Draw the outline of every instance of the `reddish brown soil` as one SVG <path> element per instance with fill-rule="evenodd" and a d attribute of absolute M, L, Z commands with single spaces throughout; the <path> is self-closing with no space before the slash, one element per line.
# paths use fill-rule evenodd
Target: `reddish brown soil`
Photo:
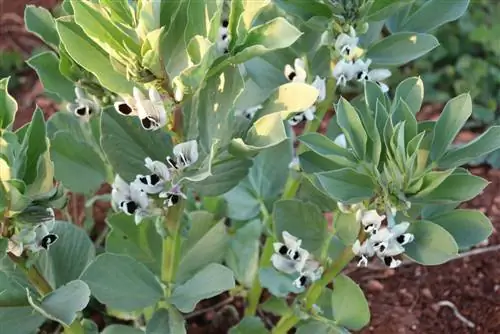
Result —
<path fill-rule="evenodd" d="M 391 334 L 400 333 L 449 334 L 474 333 L 500 333 L 500 252 L 496 251 L 467 257 L 434 267 L 424 267 L 412 264 L 393 270 L 374 268 L 359 269 L 353 266 L 347 268 L 349 275 L 355 279 L 366 293 L 369 301 L 372 314 L 371 324 L 361 333 Z M 0 0 L 0 50 L 17 50 L 27 58 L 39 41 L 25 32 L 23 28 L 22 15 L 26 3 L 40 5 L 51 9 L 57 0 L 24 1 L 18 0 Z M 16 127 L 28 122 L 36 104 L 44 110 L 47 117 L 57 110 L 57 106 L 51 101 L 43 96 L 43 88 L 33 72 L 28 69 L 13 74 L 20 77 L 22 85 L 13 92 L 20 106 L 16 121 Z M 188 319 L 190 334 L 226 333 L 228 328 L 237 322 L 236 315 L 241 317 L 242 301 L 238 299 L 232 302 Z M 472 170 L 476 174 L 485 177 L 492 182 L 482 195 L 469 203 L 468 206 L 482 210 L 491 218 L 496 229 L 490 238 L 487 247 L 500 244 L 500 193 L 500 171 L 480 167 Z M 83 198 L 78 195 L 71 195 L 70 213 L 74 222 L 81 225 L 85 217 L 82 210 Z M 469 328 L 455 316 L 449 307 L 438 308 L 436 303 L 446 300 L 451 302 L 456 306 L 460 313 L 475 324 L 474 330 Z M 105 203 L 98 203 L 93 210 L 94 219 L 100 230 L 104 224 L 105 211 L 109 206 Z M 212 307 L 229 297 L 224 295 L 200 303 L 198 310 Z M 436 117 L 440 110 L 440 106 L 424 108 L 422 117 L 428 119 Z M 457 140 L 468 141 L 475 135 L 464 131 Z M 110 191 L 108 186 L 104 186 L 99 193 Z"/>

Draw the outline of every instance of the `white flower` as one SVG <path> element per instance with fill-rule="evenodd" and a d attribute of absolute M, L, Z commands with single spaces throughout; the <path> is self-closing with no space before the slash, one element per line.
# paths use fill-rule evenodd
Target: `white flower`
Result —
<path fill-rule="evenodd" d="M 32 229 L 25 228 L 15 234 L 9 239 L 7 251 L 17 256 L 21 256 L 23 252 L 26 245 L 33 244 L 36 239 L 36 232 Z"/>
<path fill-rule="evenodd" d="M 334 143 L 339 146 L 343 148 L 347 148 L 347 143 L 345 135 L 342 133 L 335 138 Z"/>
<path fill-rule="evenodd" d="M 165 198 L 164 205 L 166 207 L 170 207 L 176 205 L 180 200 L 180 198 L 187 199 L 187 197 L 181 190 L 180 185 L 176 184 L 178 185 L 173 186 L 170 190 L 162 192 L 159 195 L 160 198 Z"/>
<path fill-rule="evenodd" d="M 8 243 L 7 251 L 19 257 L 23 252 L 25 248 L 33 252 L 38 252 L 42 250 L 48 250 L 50 246 L 58 240 L 58 236 L 51 232 L 54 226 L 54 221 L 50 222 L 46 222 L 38 224 L 32 228 L 24 228 L 18 233 L 12 236 Z"/>
<path fill-rule="evenodd" d="M 148 156 L 145 160 L 145 165 L 147 169 L 152 173 L 148 175 L 136 175 L 136 181 L 139 185 L 146 193 L 151 194 L 156 194 L 162 191 L 166 182 L 171 179 L 169 168 L 162 162 L 158 161 L 154 161 L 150 158 Z"/>
<path fill-rule="evenodd" d="M 199 156 L 198 151 L 198 146 L 196 140 L 191 140 L 186 142 L 181 143 L 174 146 L 173 151 L 174 159 L 169 156 L 167 158 L 167 162 L 171 168 L 176 169 L 182 169 L 192 165 L 197 161 Z"/>
<path fill-rule="evenodd" d="M 318 76 L 317 75 L 311 85 L 318 90 L 319 94 L 317 100 L 317 102 L 320 102 L 324 100 L 326 96 L 326 85 L 324 77 L 323 79 Z"/>
<path fill-rule="evenodd" d="M 290 125 L 293 126 L 294 126 L 300 123 L 306 119 L 304 112 L 301 112 L 296 114 L 287 120 Z"/>
<path fill-rule="evenodd" d="M 335 49 L 344 57 L 350 57 L 357 46 L 359 41 L 359 37 L 356 37 L 356 33 L 352 26 L 351 28 L 350 26 L 350 34 L 341 33 L 337 38 L 335 42 Z"/>
<path fill-rule="evenodd" d="M 307 75 L 304 62 L 300 58 L 296 58 L 294 62 L 294 66 L 288 65 L 290 64 L 285 65 L 284 72 L 285 77 L 290 81 L 295 82 L 302 82 L 302 83 L 306 81 Z"/>
<path fill-rule="evenodd" d="M 276 269 L 287 274 L 292 274 L 298 272 L 300 275 L 293 283 L 296 287 L 301 288 L 309 281 L 313 282 L 321 277 L 323 270 L 319 263 L 313 259 L 309 252 L 301 247 L 302 241 L 285 231 L 282 234 L 284 243 L 278 242 L 274 243 L 273 245 L 275 252 L 271 257 L 271 262 Z"/>
<path fill-rule="evenodd" d="M 377 69 L 369 70 L 369 66 L 371 65 L 371 59 L 368 59 L 364 62 L 359 60 L 358 71 L 356 75 L 358 81 L 362 82 L 367 81 L 372 81 L 378 84 L 381 88 L 385 94 L 390 88 L 385 84 L 380 81 L 387 79 L 391 76 L 391 72 L 387 69 Z"/>
<path fill-rule="evenodd" d="M 403 222 L 394 226 L 390 229 L 386 227 L 381 229 L 376 233 L 371 235 L 370 239 L 372 242 L 375 250 L 379 256 L 395 256 L 400 254 L 404 252 L 405 248 L 403 246 L 413 241 L 414 239 L 414 235 L 410 233 L 405 233 L 410 226 L 410 222 Z"/>
<path fill-rule="evenodd" d="M 149 88 L 149 99 L 147 99 L 143 93 L 136 87 L 134 87 L 133 92 L 134 97 L 137 110 L 137 114 L 139 118 L 144 129 L 149 130 L 156 130 L 166 125 L 167 121 L 167 116 L 161 96 L 155 88 Z"/>
<path fill-rule="evenodd" d="M 360 221 L 362 224 L 365 232 L 370 233 L 374 233 L 374 231 L 376 231 L 380 228 L 382 221 L 387 217 L 384 215 L 379 215 L 376 210 L 359 210 L 356 214 L 357 221 Z"/>
<path fill-rule="evenodd" d="M 117 101 L 114 103 L 114 107 L 117 112 L 122 115 L 127 116 L 137 116 L 137 110 L 134 99 L 132 97 L 128 96 L 128 97 L 123 98 L 123 100 Z"/>
<path fill-rule="evenodd" d="M 337 62 L 334 68 L 332 73 L 333 77 L 337 79 L 336 86 L 345 86 L 347 82 L 353 79 L 355 75 L 359 72 L 360 64 L 347 60 L 342 59 Z"/>
<path fill-rule="evenodd" d="M 58 236 L 51 232 L 53 227 L 53 223 L 43 223 L 37 225 L 34 230 L 36 235 L 35 242 L 29 245 L 28 244 L 28 249 L 33 252 L 37 252 L 41 250 L 48 250 L 50 245 L 54 244 L 58 240 Z"/>
<path fill-rule="evenodd" d="M 99 111 L 99 105 L 93 100 L 88 97 L 84 91 L 80 87 L 76 87 L 75 90 L 76 99 L 74 103 L 69 103 L 67 106 L 68 111 L 72 112 L 76 116 L 80 118 L 85 121 L 88 121 L 91 116 L 95 113 Z"/>
<path fill-rule="evenodd" d="M 144 217 L 148 215 L 149 200 L 147 194 L 137 182 L 134 182 L 129 185 L 117 174 L 112 186 L 113 188 L 111 193 L 113 206 L 115 209 L 119 209 L 127 215 L 134 215 L 136 224 L 140 223 Z"/>
<path fill-rule="evenodd" d="M 229 34 L 228 27 L 223 25 L 219 27 L 218 35 L 217 37 L 216 44 L 217 50 L 221 53 L 228 53 L 229 49 L 228 51 L 229 44 L 231 37 Z"/>
<path fill-rule="evenodd" d="M 236 109 L 235 114 L 240 115 L 244 117 L 249 120 L 252 120 L 258 110 L 262 109 L 262 105 L 258 105 L 242 110 L 237 110 Z"/>

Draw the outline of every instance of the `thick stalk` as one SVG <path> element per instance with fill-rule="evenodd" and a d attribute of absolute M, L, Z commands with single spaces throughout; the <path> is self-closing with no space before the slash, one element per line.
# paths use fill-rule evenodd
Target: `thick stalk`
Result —
<path fill-rule="evenodd" d="M 162 251 L 162 267 L 161 278 L 163 282 L 167 283 L 166 296 L 169 296 L 171 292 L 171 288 L 177 268 L 179 260 L 181 241 L 180 233 L 181 227 L 181 219 L 184 208 L 184 201 L 182 201 L 169 209 L 165 217 L 165 227 L 168 232 L 167 237 L 163 240 Z"/>

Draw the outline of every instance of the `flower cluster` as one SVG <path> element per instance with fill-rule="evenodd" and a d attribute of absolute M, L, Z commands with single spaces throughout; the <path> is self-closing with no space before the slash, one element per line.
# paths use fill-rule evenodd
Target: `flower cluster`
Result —
<path fill-rule="evenodd" d="M 287 64 L 284 69 L 284 74 L 287 79 L 291 82 L 295 82 L 306 83 L 307 77 L 307 73 L 305 69 L 305 65 L 302 59 L 298 58 L 294 60 L 294 66 Z M 314 105 L 304 111 L 299 113 L 298 113 L 291 117 L 288 121 L 291 126 L 295 126 L 305 120 L 314 120 L 316 111 L 316 106 Z M 326 90 L 325 79 L 323 79 L 318 76 L 316 76 L 312 82 L 311 85 L 318 90 L 319 94 L 316 103 L 322 102 L 326 96 Z"/>
<path fill-rule="evenodd" d="M 115 110 L 122 115 L 127 116 L 137 116 L 140 120 L 142 127 L 146 130 L 151 130 L 153 131 L 163 127 L 167 124 L 167 113 L 164 106 L 163 101 L 158 91 L 154 88 L 150 88 L 148 94 L 149 99 L 144 95 L 142 91 L 136 87 L 133 88 L 133 98 L 128 97 L 121 101 L 118 101 L 114 103 Z"/>
<path fill-rule="evenodd" d="M 393 226 L 383 226 L 382 224 L 386 217 L 385 215 L 379 215 L 377 210 L 367 210 L 360 204 L 349 207 L 339 203 L 339 209 L 343 212 L 356 212 L 356 219 L 362 226 L 365 232 L 370 236 L 365 241 L 356 240 L 352 247 L 353 253 L 361 258 L 358 263 L 358 267 L 362 265 L 366 266 L 369 258 L 375 255 L 382 260 L 384 264 L 391 268 L 396 268 L 403 262 L 395 257 L 406 252 L 404 246 L 414 240 L 414 235 L 406 232 L 410 225 L 410 222 L 402 222 Z"/>
<path fill-rule="evenodd" d="M 36 225 L 24 228 L 14 235 L 9 239 L 7 251 L 19 257 L 26 250 L 36 253 L 42 250 L 48 250 L 50 246 L 58 240 L 58 235 L 51 233 L 53 229 L 55 221 L 54 211 L 50 208 L 46 208 L 47 211 L 51 217 L 51 220 L 46 220 Z"/>
<path fill-rule="evenodd" d="M 192 165 L 198 160 L 198 148 L 196 140 L 191 140 L 174 146 L 173 153 L 173 157 L 167 156 L 166 163 L 159 161 L 153 161 L 150 157 L 145 158 L 145 166 L 150 172 L 148 175 L 138 174 L 134 180 L 130 184 L 125 181 L 117 174 L 112 187 L 112 203 L 115 209 L 123 212 L 128 215 L 134 215 L 136 224 L 138 224 L 146 217 L 156 213 L 154 201 L 149 195 L 158 195 L 158 197 L 164 199 L 163 206 L 168 208 L 178 203 L 181 198 L 187 198 L 181 191 L 180 183 L 174 184 L 174 178 L 175 174 Z"/>
<path fill-rule="evenodd" d="M 99 104 L 96 100 L 91 98 L 86 94 L 82 88 L 76 86 L 75 91 L 76 99 L 73 103 L 69 103 L 67 106 L 68 111 L 72 113 L 79 118 L 85 121 L 88 121 L 92 115 L 96 114 L 100 109 Z"/>
<path fill-rule="evenodd" d="M 351 26 L 350 34 L 343 33 L 338 36 L 335 43 L 335 49 L 338 51 L 342 58 L 337 62 L 333 70 L 333 75 L 337 80 L 337 86 L 345 86 L 347 82 L 355 79 L 360 82 L 368 81 L 372 81 L 378 84 L 381 88 L 383 92 L 387 92 L 389 88 L 386 84 L 381 82 L 391 76 L 391 72 L 387 69 L 376 69 L 368 70 L 372 62 L 370 58 L 365 60 L 359 58 L 355 60 L 355 50 L 357 49 L 359 40 L 353 28 Z"/>
<path fill-rule="evenodd" d="M 301 247 L 302 241 L 284 230 L 282 234 L 284 243 L 278 242 L 273 244 L 275 252 L 271 257 L 271 262 L 276 269 L 287 274 L 299 273 L 299 277 L 294 280 L 293 284 L 298 288 L 302 288 L 309 282 L 313 282 L 319 279 L 323 272 L 323 267 L 320 266 L 320 263 L 314 260 L 312 255 L 306 250 Z"/>

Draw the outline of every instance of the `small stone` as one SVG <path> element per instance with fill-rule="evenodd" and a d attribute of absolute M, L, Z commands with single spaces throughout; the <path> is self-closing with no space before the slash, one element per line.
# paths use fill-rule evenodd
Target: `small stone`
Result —
<path fill-rule="evenodd" d="M 428 288 L 423 288 L 421 291 L 423 296 L 424 296 L 429 299 L 433 299 L 433 296 L 431 290 Z"/>
<path fill-rule="evenodd" d="M 415 331 L 417 329 L 417 325 L 416 324 L 412 324 L 414 325 L 411 325 L 411 330 Z"/>
<path fill-rule="evenodd" d="M 367 282 L 367 290 L 371 292 L 379 292 L 383 290 L 384 290 L 384 286 L 380 281 L 373 279 Z"/>

